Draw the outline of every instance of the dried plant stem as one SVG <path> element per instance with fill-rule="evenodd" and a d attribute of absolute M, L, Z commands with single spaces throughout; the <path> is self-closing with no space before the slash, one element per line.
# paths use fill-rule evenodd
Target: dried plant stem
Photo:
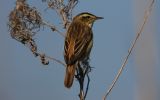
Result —
<path fill-rule="evenodd" d="M 90 78 L 87 72 L 87 85 L 85 93 L 84 98 L 85 99 L 88 93 L 89 86 L 90 82 Z"/>
<path fill-rule="evenodd" d="M 83 85 L 84 84 L 79 85 L 81 86 L 80 91 L 80 95 L 79 93 L 80 100 L 85 100 L 88 93 L 89 86 L 90 82 L 90 78 L 88 74 L 89 73 L 86 74 L 87 78 L 87 84 L 86 89 L 84 94 Z"/>
<path fill-rule="evenodd" d="M 80 96 L 79 94 L 80 100 L 85 100 L 84 97 L 84 92 L 81 88 L 80 91 Z"/>
<path fill-rule="evenodd" d="M 65 34 L 59 31 L 56 26 L 53 25 L 43 20 L 43 24 L 49 27 L 54 31 L 55 31 L 61 35 L 61 36 L 65 37 Z"/>
<path fill-rule="evenodd" d="M 29 48 L 30 48 L 31 52 L 36 56 L 34 57 L 38 57 L 39 56 L 41 60 L 42 64 L 47 65 L 49 64 L 48 58 L 49 59 L 58 63 L 64 66 L 65 68 L 66 66 L 66 64 L 59 60 L 55 58 L 48 56 L 47 56 L 44 54 L 37 52 L 37 46 L 34 45 L 36 44 L 32 44 L 35 42 L 31 41 L 25 46 Z M 47 59 L 47 60 L 46 61 L 46 59 Z"/>
<path fill-rule="evenodd" d="M 55 58 L 47 56 L 45 56 L 45 57 L 58 63 L 64 66 L 65 68 L 66 66 L 66 64 L 59 60 Z"/>
<path fill-rule="evenodd" d="M 149 9 L 146 10 L 145 13 L 143 22 L 140 28 L 139 27 L 139 32 L 138 30 L 137 35 L 135 39 L 132 43 L 131 47 L 128 52 L 127 56 L 125 58 L 123 63 L 122 64 L 122 65 L 119 70 L 115 78 L 110 86 L 110 87 L 107 91 L 107 92 L 103 98 L 103 100 L 106 100 L 108 95 L 110 94 L 112 90 L 119 78 L 122 72 L 125 67 L 130 56 L 135 46 L 138 39 L 142 33 L 142 32 L 144 29 L 144 27 L 147 21 L 152 9 L 154 2 L 154 0 L 152 0 L 151 5 L 150 3 Z"/>
<path fill-rule="evenodd" d="M 85 61 L 80 63 L 79 61 L 76 71 L 77 73 L 77 75 L 75 75 L 75 78 L 78 80 L 80 88 L 79 96 L 80 100 L 85 100 L 88 92 L 90 81 L 89 73 L 91 70 L 91 68 L 89 64 L 88 59 Z M 84 85 L 85 77 L 87 77 L 87 84 L 84 90 Z"/>

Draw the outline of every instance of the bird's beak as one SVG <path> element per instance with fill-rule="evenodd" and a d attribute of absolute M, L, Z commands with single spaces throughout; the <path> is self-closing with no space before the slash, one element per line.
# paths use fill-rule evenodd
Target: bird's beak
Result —
<path fill-rule="evenodd" d="M 96 20 L 103 19 L 105 18 L 102 17 L 96 17 Z"/>

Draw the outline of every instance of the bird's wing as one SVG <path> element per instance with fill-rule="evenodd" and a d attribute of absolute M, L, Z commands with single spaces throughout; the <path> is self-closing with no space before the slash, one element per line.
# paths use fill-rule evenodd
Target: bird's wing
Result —
<path fill-rule="evenodd" d="M 73 30 L 69 32 L 76 32 L 74 33 L 68 33 L 68 34 L 65 40 L 65 45 L 64 49 L 65 49 L 64 53 L 64 57 L 67 64 L 73 64 L 78 60 L 85 59 L 83 58 L 88 55 L 85 55 L 86 53 L 88 49 L 88 45 L 89 47 L 91 40 L 92 42 L 92 34 L 91 29 L 84 29 L 83 31 L 81 30 L 75 29 L 77 30 Z M 81 33 L 78 33 L 79 32 Z"/>

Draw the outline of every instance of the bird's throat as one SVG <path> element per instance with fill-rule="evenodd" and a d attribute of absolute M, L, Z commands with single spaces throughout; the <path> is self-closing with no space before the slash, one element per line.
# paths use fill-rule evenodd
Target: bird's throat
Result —
<path fill-rule="evenodd" d="M 91 29 L 93 25 L 93 23 L 90 23 L 88 25 Z"/>

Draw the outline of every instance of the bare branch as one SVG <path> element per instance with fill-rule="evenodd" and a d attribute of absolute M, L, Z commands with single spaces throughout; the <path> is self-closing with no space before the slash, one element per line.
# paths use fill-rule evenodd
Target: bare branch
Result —
<path fill-rule="evenodd" d="M 80 87 L 80 91 L 79 96 L 80 100 L 85 100 L 86 97 L 88 92 L 90 80 L 88 73 L 89 74 L 90 71 L 91 73 L 91 68 L 89 64 L 89 58 L 87 58 L 87 59 L 83 61 L 78 63 L 77 70 L 76 68 L 77 75 L 75 75 L 75 76 L 79 83 Z M 84 90 L 84 82 L 86 75 L 87 77 L 87 85 L 85 89 Z M 85 93 L 84 91 L 85 90 Z"/>
<path fill-rule="evenodd" d="M 80 87 L 80 91 L 79 96 L 80 100 L 84 100 L 84 93 L 83 89 L 84 85 L 83 87 L 84 83 L 84 77 L 85 77 L 83 73 L 83 68 L 82 68 L 80 63 L 79 62 L 77 67 L 79 68 L 76 69 L 77 73 L 77 75 L 75 76 L 77 79 L 79 83 Z"/>
<path fill-rule="evenodd" d="M 56 26 L 53 25 L 43 20 L 42 23 L 47 26 L 51 28 L 53 30 L 51 31 L 56 31 L 58 33 L 62 36 L 65 37 L 65 34 L 59 31 Z"/>
<path fill-rule="evenodd" d="M 85 99 L 88 93 L 89 86 L 90 82 L 90 78 L 87 72 L 87 82 L 88 80 L 87 85 L 85 93 L 84 98 Z"/>
<path fill-rule="evenodd" d="M 45 57 L 58 63 L 64 66 L 65 68 L 66 66 L 66 64 L 59 60 L 52 57 L 46 56 Z"/>
<path fill-rule="evenodd" d="M 119 78 L 122 72 L 125 67 L 130 56 L 135 46 L 138 39 L 142 33 L 142 32 L 144 29 L 144 27 L 147 21 L 153 7 L 154 1 L 155 0 L 152 0 L 152 1 L 148 9 L 145 11 L 144 18 L 142 25 L 139 29 L 139 32 L 138 30 L 137 35 L 135 39 L 132 43 L 131 47 L 128 51 L 128 53 L 124 60 L 124 63 L 123 61 L 122 65 L 119 70 L 114 80 L 113 79 L 113 83 L 112 83 L 107 91 L 107 92 L 103 98 L 103 100 L 106 100 L 108 95 L 110 94 L 112 90 Z"/>
<path fill-rule="evenodd" d="M 38 53 L 37 51 L 37 47 L 34 41 L 30 40 L 26 45 L 29 49 L 30 47 L 31 52 L 36 56 L 34 57 L 40 57 L 41 63 L 45 65 L 48 65 L 49 63 L 49 59 L 58 63 L 65 67 L 66 67 L 65 63 L 64 63 L 61 61 L 55 58 L 47 56 L 43 53 Z"/>

